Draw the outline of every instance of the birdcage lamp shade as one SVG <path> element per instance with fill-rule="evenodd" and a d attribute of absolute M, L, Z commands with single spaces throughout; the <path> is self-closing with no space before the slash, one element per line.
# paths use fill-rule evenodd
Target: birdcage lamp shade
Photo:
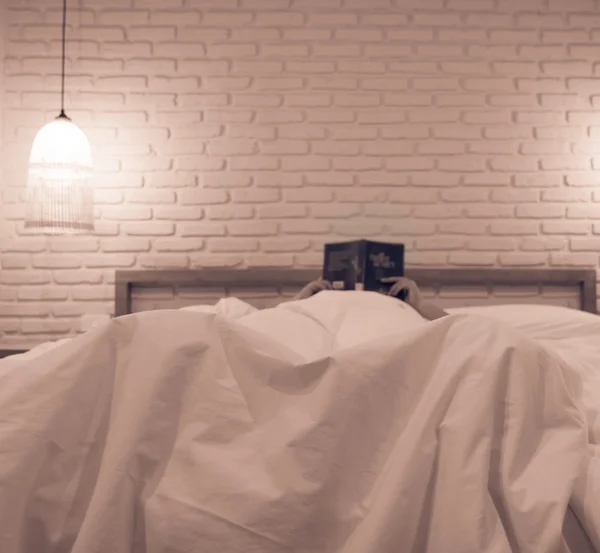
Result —
<path fill-rule="evenodd" d="M 92 157 L 90 145 L 84 133 L 68 117 L 61 115 L 40 129 L 34 140 L 29 160 L 28 175 L 28 207 L 25 223 L 25 228 L 34 229 L 47 234 L 76 233 L 88 233 L 94 230 L 93 193 L 91 184 L 92 170 Z"/>

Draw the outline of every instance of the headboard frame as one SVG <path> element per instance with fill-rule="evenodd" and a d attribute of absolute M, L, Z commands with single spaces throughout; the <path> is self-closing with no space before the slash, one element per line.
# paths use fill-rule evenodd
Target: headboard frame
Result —
<path fill-rule="evenodd" d="M 134 285 L 155 286 L 225 287 L 233 285 L 242 285 L 255 288 L 272 288 L 280 286 L 296 286 L 301 287 L 322 275 L 320 269 L 228 269 L 117 271 L 115 278 L 115 317 L 132 313 L 132 289 Z M 577 287 L 581 298 L 581 310 L 597 314 L 596 270 L 592 268 L 588 269 L 501 269 L 407 268 L 405 272 L 407 277 L 416 281 L 420 286 L 463 285 L 560 285 Z"/>

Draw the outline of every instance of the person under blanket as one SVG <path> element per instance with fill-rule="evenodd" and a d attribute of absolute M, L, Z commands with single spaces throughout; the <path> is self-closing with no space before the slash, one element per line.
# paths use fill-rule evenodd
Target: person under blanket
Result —
<path fill-rule="evenodd" d="M 431 321 L 449 315 L 446 311 L 431 303 L 424 300 L 415 281 L 404 277 L 392 277 L 381 280 L 383 282 L 393 284 L 387 295 L 398 297 L 401 292 L 405 292 L 405 302 L 412 307 L 424 318 Z M 321 278 L 307 284 L 293 299 L 298 300 L 306 299 L 319 292 L 325 290 L 333 290 L 331 283 Z"/>

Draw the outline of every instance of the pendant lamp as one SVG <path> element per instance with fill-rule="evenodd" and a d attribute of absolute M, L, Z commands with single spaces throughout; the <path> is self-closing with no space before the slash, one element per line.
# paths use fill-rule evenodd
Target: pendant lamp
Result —
<path fill-rule="evenodd" d="M 63 2 L 62 37 L 61 110 L 59 115 L 39 131 L 34 140 L 29 160 L 27 193 L 28 199 L 25 228 L 38 230 L 46 234 L 78 234 L 92 232 L 94 228 L 93 192 L 91 183 L 92 171 L 92 158 L 90 145 L 84 133 L 71 120 L 64 112 L 67 0 Z"/>

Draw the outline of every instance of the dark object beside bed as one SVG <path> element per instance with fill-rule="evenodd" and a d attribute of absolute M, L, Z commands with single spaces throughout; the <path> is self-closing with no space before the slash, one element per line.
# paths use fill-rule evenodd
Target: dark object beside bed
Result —
<path fill-rule="evenodd" d="M 5 350 L 0 350 L 0 359 L 3 358 L 13 355 L 21 354 L 26 352 L 28 350 L 8 349 L 10 350 L 3 349 Z"/>

